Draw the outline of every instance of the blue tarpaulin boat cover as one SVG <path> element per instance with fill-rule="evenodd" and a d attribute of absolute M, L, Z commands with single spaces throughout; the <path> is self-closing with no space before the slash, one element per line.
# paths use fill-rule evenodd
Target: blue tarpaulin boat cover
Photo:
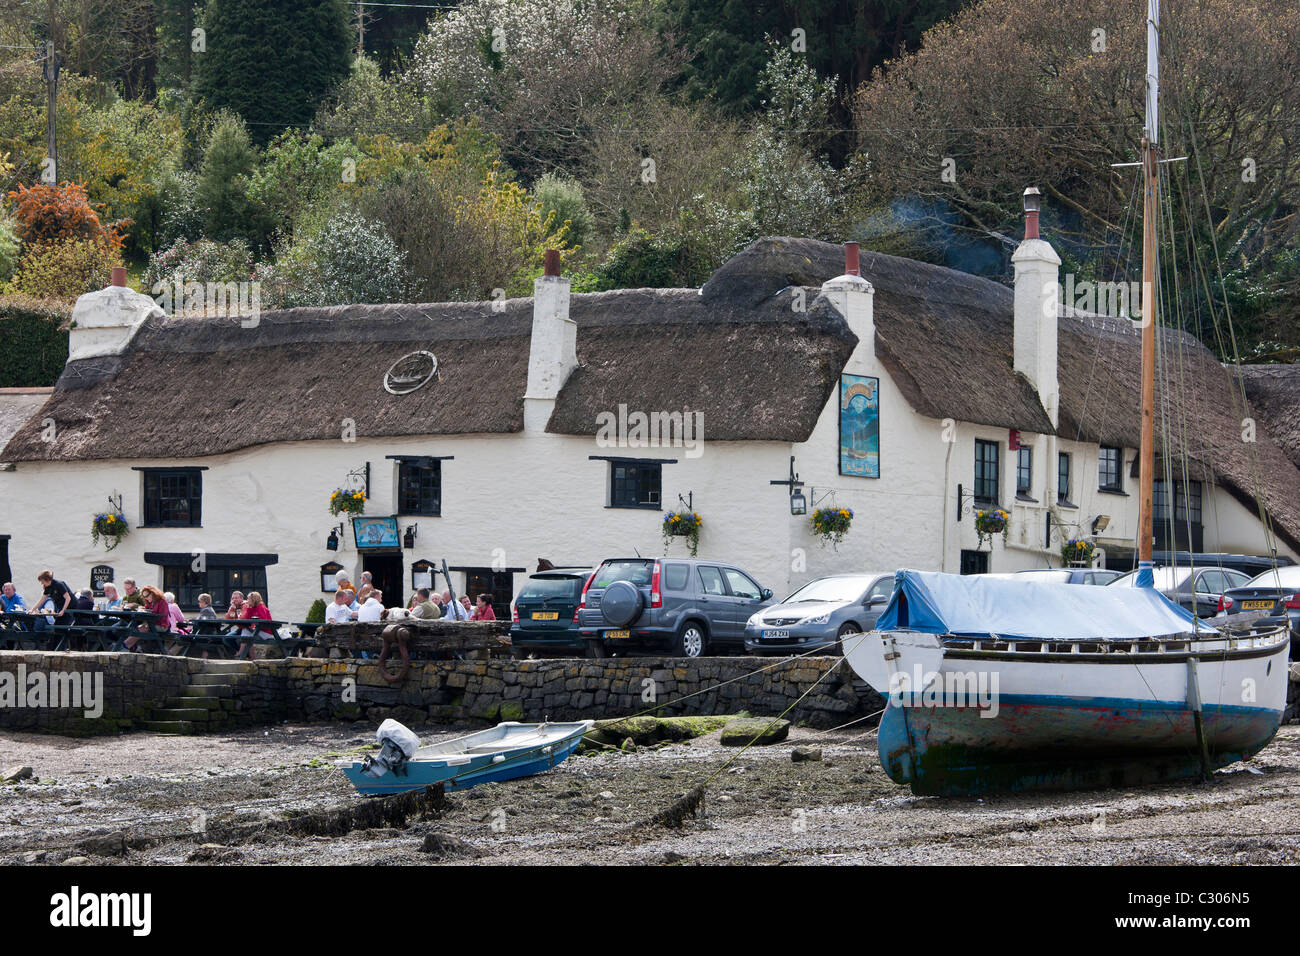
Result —
<path fill-rule="evenodd" d="M 876 625 L 878 630 L 906 630 L 966 636 L 1081 641 L 1104 639 L 1136 639 L 1215 631 L 1153 588 L 1073 585 L 968 575 L 902 570 L 897 572 L 893 597 Z"/>

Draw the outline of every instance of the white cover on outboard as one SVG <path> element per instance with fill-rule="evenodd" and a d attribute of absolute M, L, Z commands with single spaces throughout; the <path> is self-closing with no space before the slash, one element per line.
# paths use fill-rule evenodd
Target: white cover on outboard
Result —
<path fill-rule="evenodd" d="M 377 738 L 381 744 L 386 740 L 392 740 L 402 751 L 408 759 L 412 758 L 420 746 L 419 738 L 414 732 L 396 720 L 390 718 L 383 721 L 377 731 Z"/>

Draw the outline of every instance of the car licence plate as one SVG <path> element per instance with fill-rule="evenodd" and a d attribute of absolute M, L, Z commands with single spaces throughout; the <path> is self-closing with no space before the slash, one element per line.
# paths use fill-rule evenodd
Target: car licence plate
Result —
<path fill-rule="evenodd" d="M 558 612 L 533 612 L 531 616 L 531 620 L 558 620 Z"/>
<path fill-rule="evenodd" d="M 790 635 L 789 630 L 779 629 L 764 629 L 761 634 L 762 638 L 766 640 L 783 639 L 788 639 Z"/>
<path fill-rule="evenodd" d="M 626 639 L 630 637 L 630 630 L 610 630 L 603 633 L 606 639 Z"/>
<path fill-rule="evenodd" d="M 1253 600 L 1255 601 L 1243 601 L 1241 606 L 1243 610 L 1264 610 L 1273 608 L 1273 601 Z"/>

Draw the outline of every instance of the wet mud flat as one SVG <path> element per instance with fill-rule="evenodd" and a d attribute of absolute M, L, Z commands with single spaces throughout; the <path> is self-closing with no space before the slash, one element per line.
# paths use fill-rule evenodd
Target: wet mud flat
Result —
<path fill-rule="evenodd" d="M 97 864 L 582 864 L 969 864 L 1271 864 L 1300 862 L 1300 725 L 1287 726 L 1256 759 L 1221 770 L 1210 784 L 1188 782 L 1135 789 L 990 796 L 983 799 L 917 798 L 881 771 L 871 731 L 821 732 L 794 727 L 785 742 L 743 751 L 720 745 L 717 732 L 689 741 L 630 751 L 608 750 L 574 756 L 549 774 L 448 793 L 435 809 L 392 823 L 355 819 L 358 796 L 336 765 L 364 756 L 374 738 L 361 725 L 292 725 L 198 737 L 132 735 L 85 740 L 23 734 L 0 737 L 0 766 L 31 766 L 34 778 L 0 787 L 0 865 Z M 675 829 L 646 823 L 707 778 L 702 812 Z M 343 816 L 352 821 L 321 836 L 291 832 L 298 823 Z M 822 759 L 794 763 L 791 750 L 798 745 L 820 748 Z M 426 742 L 457 735 L 455 730 L 416 727 Z"/>

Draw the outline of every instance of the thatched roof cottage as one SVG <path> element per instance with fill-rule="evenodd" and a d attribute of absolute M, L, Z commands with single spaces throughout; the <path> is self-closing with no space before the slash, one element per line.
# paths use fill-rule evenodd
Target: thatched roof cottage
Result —
<path fill-rule="evenodd" d="M 1139 341 L 1132 322 L 1055 307 L 1059 260 L 1044 240 L 1028 239 L 1016 253 L 1016 288 L 927 264 L 866 252 L 803 239 L 758 240 L 721 267 L 701 289 L 644 289 L 573 295 L 557 269 L 537 280 L 534 298 L 492 303 L 354 306 L 196 319 L 166 317 L 147 297 L 113 287 L 79 301 L 67 366 L 51 396 L 0 452 L 0 535 L 8 535 L 7 574 L 25 582 L 44 565 L 79 583 L 95 564 L 173 589 L 186 607 L 200 590 L 263 589 L 277 617 L 303 616 L 331 569 L 371 570 L 396 604 L 432 563 L 447 559 L 457 590 L 492 591 L 502 605 L 540 558 L 576 566 L 614 555 L 661 553 L 663 512 L 690 506 L 704 517 L 699 554 L 737 563 L 779 593 L 825 572 L 913 567 L 972 571 L 1057 565 L 1066 538 L 1088 537 L 1108 564 L 1133 561 Z M 1160 497 L 1171 520 L 1160 523 L 1163 545 L 1300 556 L 1300 473 L 1264 420 L 1242 441 L 1251 408 L 1226 371 L 1192 337 L 1166 331 L 1161 354 Z M 90 543 L 90 518 L 107 507 L 121 508 L 133 530 L 112 553 Z M 853 509 L 853 527 L 836 549 L 812 535 L 809 514 L 830 505 Z M 1007 538 L 979 539 L 975 511 L 995 506 L 1011 514 Z M 330 494 L 340 487 L 366 491 L 365 513 L 355 519 L 329 512 Z"/>

